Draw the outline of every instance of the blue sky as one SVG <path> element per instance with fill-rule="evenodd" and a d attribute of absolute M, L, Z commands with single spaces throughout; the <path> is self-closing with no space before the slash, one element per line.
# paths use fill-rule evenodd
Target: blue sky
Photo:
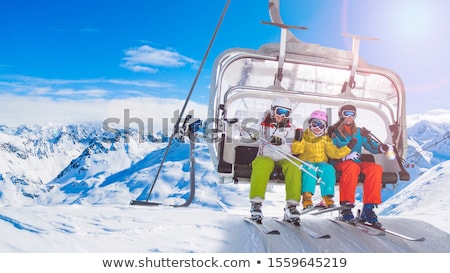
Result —
<path fill-rule="evenodd" d="M 169 113 L 182 107 L 219 18 L 227 0 L 165 1 L 139 0 L 88 0 L 68 1 L 46 0 L 16 0 L 2 2 L 0 10 L 0 95 L 3 105 L 0 115 L 0 123 L 11 125 L 33 122 L 58 121 L 82 121 L 94 118 L 100 119 L 122 114 L 124 108 L 131 108 L 131 115 L 143 115 L 151 109 L 163 109 Z M 350 49 L 351 41 L 340 34 L 347 33 L 378 38 L 380 41 L 362 41 L 360 55 L 370 63 L 390 68 L 402 76 L 407 92 L 407 114 L 415 114 L 438 108 L 448 109 L 450 82 L 450 50 L 450 31 L 447 27 L 450 2 L 443 0 L 357 0 L 280 0 L 281 14 L 285 24 L 307 26 L 307 31 L 293 31 L 300 40 L 343 49 Z M 208 102 L 210 77 L 214 58 L 227 48 L 238 47 L 257 49 L 262 44 L 279 41 L 279 30 L 272 26 L 260 24 L 260 20 L 269 21 L 268 0 L 232 0 L 191 99 L 195 106 L 205 110 Z M 155 97 L 175 99 L 167 101 Z"/>

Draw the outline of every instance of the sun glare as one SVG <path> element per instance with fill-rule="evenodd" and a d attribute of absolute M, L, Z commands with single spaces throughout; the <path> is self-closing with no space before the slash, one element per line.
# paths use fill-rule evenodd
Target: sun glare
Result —
<path fill-rule="evenodd" d="M 343 0 L 341 12 L 341 32 L 378 38 L 380 41 L 375 52 L 384 59 L 377 59 L 377 64 L 395 69 L 403 76 L 409 92 L 426 92 L 448 88 L 450 82 L 449 69 L 448 58 L 448 46 L 450 42 L 450 31 L 446 26 L 449 20 L 447 13 L 450 7 L 450 1 L 440 0 L 388 0 L 351 2 L 350 0 Z M 363 50 L 367 49 L 372 45 L 365 42 Z M 369 60 L 370 56 L 369 49 L 366 53 Z M 349 40 L 344 41 L 350 45 Z"/>
<path fill-rule="evenodd" d="M 410 41 L 416 40 L 429 39 L 432 34 L 438 31 L 437 27 L 440 26 L 436 23 L 437 15 L 436 7 L 432 5 L 433 1 L 407 1 L 409 3 L 395 6 L 391 11 L 392 31 L 397 33 L 405 39 L 412 40 Z"/>

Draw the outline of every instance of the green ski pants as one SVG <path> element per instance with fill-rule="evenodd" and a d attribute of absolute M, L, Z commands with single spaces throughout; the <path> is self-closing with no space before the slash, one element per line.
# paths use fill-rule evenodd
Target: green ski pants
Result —
<path fill-rule="evenodd" d="M 276 165 L 281 166 L 285 179 L 286 200 L 290 200 L 300 202 L 301 186 L 301 171 L 298 166 L 297 166 L 286 159 L 274 162 L 271 157 L 263 156 L 257 156 L 252 163 L 252 171 L 250 179 L 250 191 L 249 198 L 252 199 L 258 198 L 265 199 L 266 188 L 270 178 L 271 173 Z M 298 165 L 302 164 L 298 160 Z"/>

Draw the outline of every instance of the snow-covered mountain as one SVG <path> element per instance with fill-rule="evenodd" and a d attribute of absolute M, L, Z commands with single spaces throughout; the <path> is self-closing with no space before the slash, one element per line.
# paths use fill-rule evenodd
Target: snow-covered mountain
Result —
<path fill-rule="evenodd" d="M 446 121 L 436 122 L 436 119 L 431 120 L 423 120 L 415 122 L 407 131 L 408 135 L 408 149 L 404 165 L 412 178 L 408 182 L 401 181 L 394 187 L 383 189 L 383 200 L 387 200 L 408 186 L 412 182 L 416 180 L 420 176 L 425 173 L 434 166 L 443 162 L 450 160 L 450 122 Z"/>
<path fill-rule="evenodd" d="M 414 165 L 418 167 L 427 169 L 439 163 L 450 159 L 450 123 L 439 123 L 423 120 L 408 129 L 408 153 L 406 162 L 411 165 Z"/>
<path fill-rule="evenodd" d="M 57 127 L 49 125 L 37 126 L 24 126 L 26 125 L 15 128 L 9 128 L 2 126 L 0 130 L 0 151 L 1 155 L 0 172 L 1 201 L 3 204 L 28 203 L 27 200 L 32 200 L 47 192 L 52 188 L 46 184 L 60 171 L 69 163 L 71 159 L 77 156 L 84 150 L 86 146 L 94 137 L 92 127 L 87 125 L 74 127 L 70 126 Z"/>
<path fill-rule="evenodd" d="M 408 127 L 407 131 L 408 139 L 408 146 L 407 155 L 405 159 L 405 165 L 411 175 L 411 181 L 414 181 L 415 179 L 433 166 L 439 163 L 450 159 L 450 110 L 444 109 L 436 109 L 426 113 L 407 116 L 407 121 Z"/>
<path fill-rule="evenodd" d="M 90 123 L 88 124 L 20 126 L 16 128 L 0 127 L 0 202 L 3 206 L 22 204 L 92 204 L 127 202 L 131 199 L 145 199 L 158 169 L 167 144 L 167 139 L 157 135 L 141 135 L 134 129 L 105 131 L 100 124 Z M 408 153 L 404 163 L 411 176 L 411 181 L 401 182 L 394 188 L 383 189 L 383 199 L 388 200 L 433 166 L 450 159 L 450 123 L 423 120 L 414 122 L 408 129 Z M 180 173 L 172 185 L 163 185 L 159 183 L 154 192 L 154 197 L 171 202 L 181 202 L 179 196 L 183 195 L 189 180 L 189 144 L 175 141 L 162 168 L 161 176 L 171 172 Z M 201 183 L 208 187 L 215 184 L 215 179 L 205 145 L 197 145 L 197 163 L 206 166 L 207 173 L 199 174 L 203 177 Z M 173 187 L 174 194 L 170 196 L 159 196 L 165 191 L 165 187 Z M 210 206 L 216 206 L 215 201 L 210 200 Z"/>
<path fill-rule="evenodd" d="M 89 187 L 109 174 L 113 174 L 127 168 L 148 154 L 153 150 L 161 147 L 161 143 L 164 139 L 160 136 L 140 136 L 136 130 L 116 130 L 112 132 L 103 130 L 101 124 L 88 123 L 59 126 L 55 125 L 45 125 L 21 126 L 17 128 L 0 127 L 0 203 L 4 205 L 64 203 L 75 202 L 69 196 L 75 192 L 83 193 L 79 197 L 89 195 Z M 69 193 L 68 196 L 54 195 L 59 191 Z M 63 185 L 57 181 L 67 182 Z"/>

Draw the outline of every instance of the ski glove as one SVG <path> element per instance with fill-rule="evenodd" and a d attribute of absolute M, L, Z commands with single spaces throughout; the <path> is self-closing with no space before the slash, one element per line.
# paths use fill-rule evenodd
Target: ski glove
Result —
<path fill-rule="evenodd" d="M 297 128 L 295 131 L 295 140 L 297 141 L 301 141 L 303 136 L 303 130 L 301 128 Z"/>
<path fill-rule="evenodd" d="M 393 146 L 389 144 L 381 144 L 380 143 L 379 148 L 380 153 L 386 153 L 387 151 L 391 151 L 393 150 Z"/>
<path fill-rule="evenodd" d="M 255 141 L 259 139 L 259 132 L 255 130 L 253 131 L 255 132 L 248 132 L 248 134 L 253 141 Z"/>
<path fill-rule="evenodd" d="M 390 144 L 386 144 L 386 145 L 388 148 L 386 152 L 385 150 L 385 154 L 389 160 L 394 160 L 396 158 L 396 154 L 394 150 L 394 146 Z"/>
<path fill-rule="evenodd" d="M 271 143 L 271 144 L 279 146 L 279 145 L 283 144 L 283 142 L 282 138 L 281 138 L 277 136 L 272 136 Z"/>
<path fill-rule="evenodd" d="M 354 151 L 352 152 L 343 158 L 342 157 L 342 161 L 352 160 L 356 160 L 360 158 L 360 154 L 358 152 Z"/>
<path fill-rule="evenodd" d="M 357 143 L 357 139 L 356 138 L 352 138 L 348 143 L 347 146 L 348 148 L 353 149 Z"/>

